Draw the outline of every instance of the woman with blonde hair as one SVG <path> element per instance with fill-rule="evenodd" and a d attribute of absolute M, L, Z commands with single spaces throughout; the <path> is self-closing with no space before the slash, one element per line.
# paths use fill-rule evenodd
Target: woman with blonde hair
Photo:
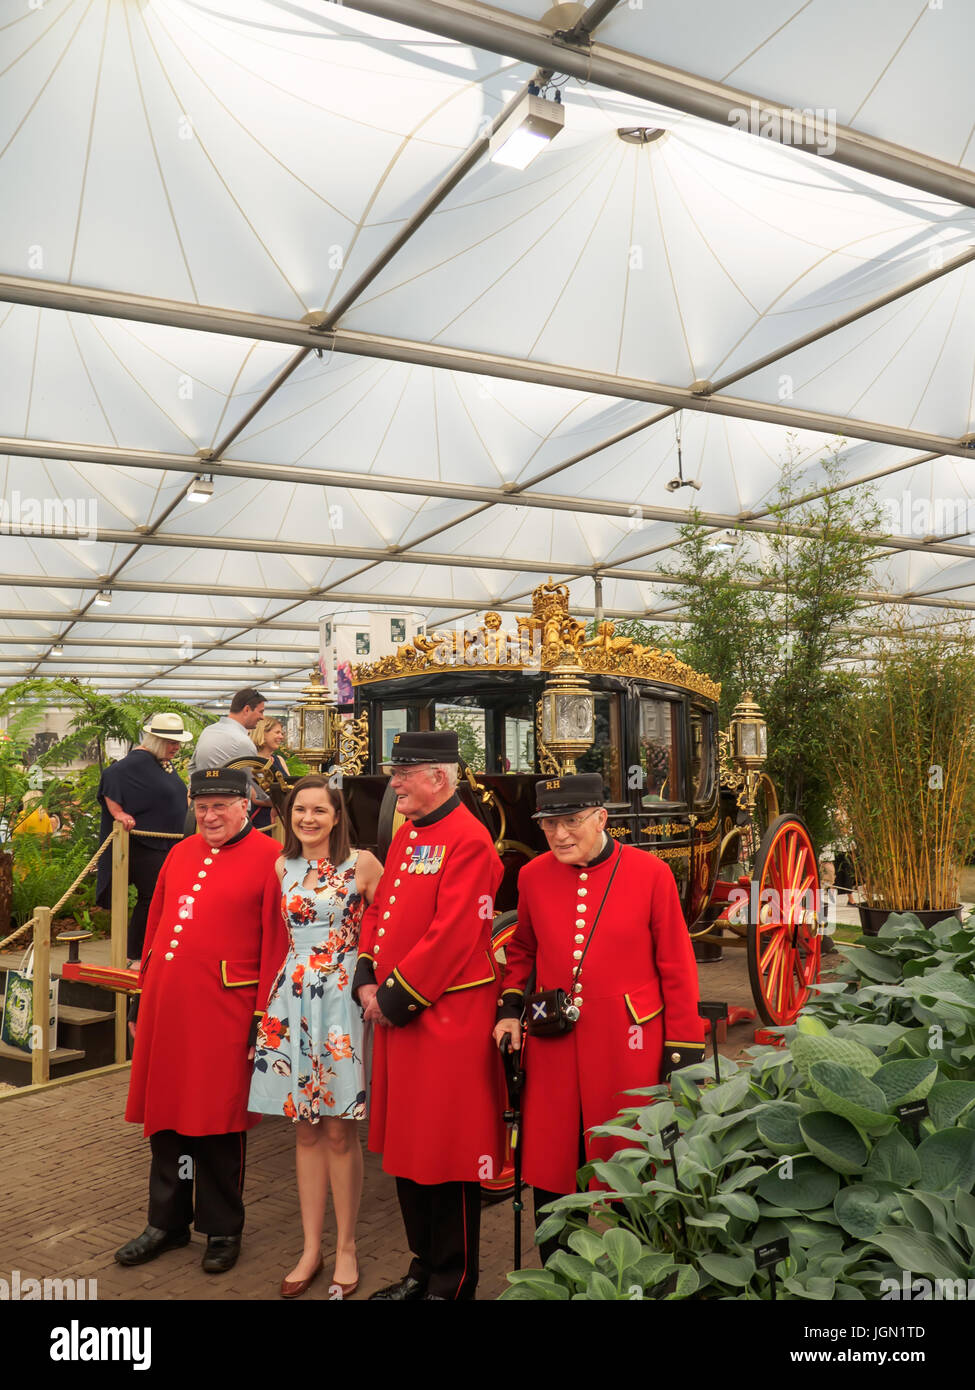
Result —
<path fill-rule="evenodd" d="M 277 864 L 290 947 L 273 987 L 259 1029 L 248 1108 L 253 1112 L 286 1116 L 295 1123 L 296 1173 L 304 1240 L 303 1255 L 279 1287 L 282 1298 L 302 1295 L 323 1268 L 321 1242 L 329 1186 L 333 1194 L 337 1231 L 333 1284 L 347 1298 L 358 1286 L 355 1228 L 362 1185 L 363 1159 L 355 1122 L 366 1117 L 362 1018 L 350 991 L 357 960 L 360 921 L 381 877 L 382 865 L 369 851 L 352 849 L 343 795 L 324 775 L 312 774 L 296 782 L 287 805 L 285 849 Z"/>
<path fill-rule="evenodd" d="M 249 733 L 259 756 L 270 761 L 272 774 L 279 772 L 286 777 L 290 774 L 287 763 L 279 751 L 285 740 L 285 730 L 281 720 L 272 716 L 264 716 Z M 274 824 L 275 816 L 270 804 L 255 807 L 252 817 L 252 823 L 256 829 L 264 829 Z"/>

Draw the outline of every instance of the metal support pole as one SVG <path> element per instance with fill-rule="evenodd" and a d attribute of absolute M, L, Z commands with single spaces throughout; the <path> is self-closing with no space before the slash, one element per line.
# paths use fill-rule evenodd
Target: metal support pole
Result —
<path fill-rule="evenodd" d="M 113 830 L 111 904 L 111 947 L 110 962 L 113 967 L 122 968 L 126 967 L 127 957 L 128 897 L 129 875 L 129 833 L 120 822 L 116 822 Z M 117 1064 L 126 1060 L 127 1042 L 127 1022 L 128 996 L 120 993 L 115 1000 L 115 1060 Z"/>
<path fill-rule="evenodd" d="M 602 577 L 599 574 L 594 577 L 594 620 L 597 625 L 604 620 L 603 595 Z"/>
<path fill-rule="evenodd" d="M 46 1083 L 50 1078 L 50 1053 L 56 1040 L 51 1038 L 49 1004 L 50 978 L 50 939 L 52 914 L 50 907 L 37 907 L 34 914 L 32 1006 L 32 1024 L 30 1036 L 31 1056 L 31 1085 Z"/>

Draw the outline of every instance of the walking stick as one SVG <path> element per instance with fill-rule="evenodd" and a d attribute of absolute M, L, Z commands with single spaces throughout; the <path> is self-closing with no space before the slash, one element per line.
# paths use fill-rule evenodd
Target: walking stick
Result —
<path fill-rule="evenodd" d="M 512 1049 L 510 1035 L 506 1033 L 502 1036 L 500 1045 L 502 1054 L 508 1098 L 508 1106 L 504 1112 L 504 1120 L 508 1127 L 514 1170 L 513 1210 L 514 1214 L 514 1269 L 520 1269 L 522 1263 L 521 1240 L 522 1188 L 521 1144 L 520 1140 L 521 1118 L 520 1098 L 524 1082 L 524 1072 L 521 1062 L 521 1051 Z"/>

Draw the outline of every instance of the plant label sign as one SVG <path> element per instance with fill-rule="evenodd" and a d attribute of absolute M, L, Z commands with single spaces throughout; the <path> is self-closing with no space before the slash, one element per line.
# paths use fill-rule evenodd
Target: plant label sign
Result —
<path fill-rule="evenodd" d="M 679 1123 L 675 1121 L 663 1128 L 660 1132 L 660 1138 L 662 1143 L 665 1148 L 672 1149 L 680 1137 L 680 1130 Z"/>
<path fill-rule="evenodd" d="M 789 1258 L 789 1238 L 785 1236 L 773 1241 L 755 1247 L 755 1265 L 757 1270 L 773 1267 L 779 1262 Z"/>
<path fill-rule="evenodd" d="M 900 1121 L 910 1123 L 916 1126 L 929 1114 L 927 1099 L 920 1099 L 897 1106 L 895 1112 Z"/>

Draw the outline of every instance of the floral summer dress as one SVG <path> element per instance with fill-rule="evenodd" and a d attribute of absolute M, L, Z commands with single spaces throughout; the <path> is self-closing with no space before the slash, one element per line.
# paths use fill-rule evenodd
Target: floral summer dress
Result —
<path fill-rule="evenodd" d="M 284 912 L 290 939 L 289 952 L 272 989 L 259 1029 L 248 1110 L 316 1122 L 322 1117 L 363 1118 L 367 1112 L 363 1062 L 363 1023 L 349 992 L 356 965 L 360 923 L 365 904 L 355 885 L 357 850 L 338 867 L 327 860 L 285 859 L 282 883 Z M 317 871 L 317 887 L 301 886 L 311 869 Z"/>

